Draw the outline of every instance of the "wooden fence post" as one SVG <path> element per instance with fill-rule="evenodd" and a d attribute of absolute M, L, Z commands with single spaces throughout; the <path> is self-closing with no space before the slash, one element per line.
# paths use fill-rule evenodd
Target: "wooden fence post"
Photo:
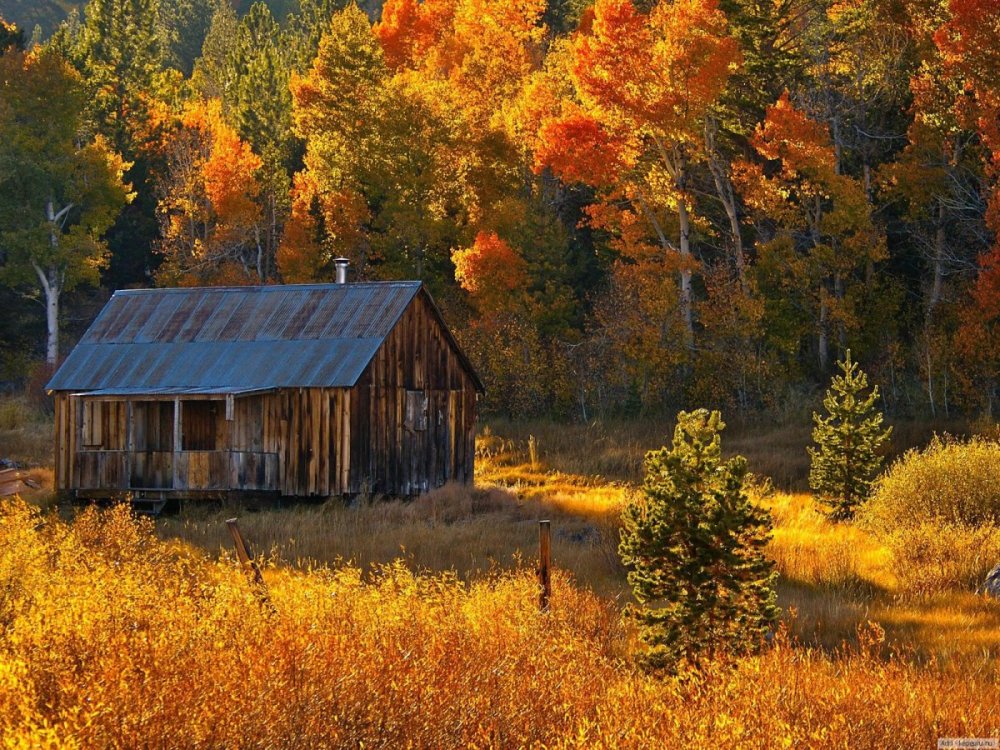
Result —
<path fill-rule="evenodd" d="M 539 525 L 539 560 L 538 575 L 540 587 L 539 606 L 542 612 L 548 612 L 551 593 L 551 525 L 549 520 L 540 520 Z"/>
<path fill-rule="evenodd" d="M 262 603 L 271 606 L 269 592 L 259 567 L 253 558 L 249 546 L 242 535 L 238 526 L 238 518 L 231 518 L 225 522 L 232 536 L 237 556 L 250 578 L 257 591 Z"/>

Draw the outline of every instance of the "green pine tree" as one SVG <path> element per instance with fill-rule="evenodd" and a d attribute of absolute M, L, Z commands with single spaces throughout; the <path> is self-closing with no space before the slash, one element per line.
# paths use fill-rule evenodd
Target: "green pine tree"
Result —
<path fill-rule="evenodd" d="M 823 403 L 828 416 L 813 414 L 814 427 L 812 437 L 817 446 L 807 449 L 811 458 L 810 486 L 830 509 L 830 516 L 837 520 L 851 519 L 858 505 L 869 497 L 872 483 L 884 460 L 880 450 L 891 434 L 891 427 L 883 429 L 883 415 L 875 407 L 879 394 L 877 385 L 865 396 L 868 386 L 867 376 L 851 358 L 849 349 L 844 360 L 837 363 L 842 374 L 834 376 Z"/>
<path fill-rule="evenodd" d="M 679 413 L 672 446 L 646 454 L 643 497 L 625 506 L 619 554 L 628 571 L 628 581 L 640 606 L 630 609 L 641 626 L 641 639 L 648 647 L 640 659 L 651 668 L 674 668 L 680 661 L 696 662 L 703 653 L 747 651 L 758 647 L 777 618 L 774 564 L 762 554 L 770 535 L 771 521 L 768 512 L 750 502 L 746 491 L 747 463 L 741 456 L 722 461 L 720 434 L 724 426 L 719 413 L 700 410 Z"/>
<path fill-rule="evenodd" d="M 136 138 L 148 116 L 148 99 L 157 95 L 160 86 L 165 56 L 164 33 L 160 23 L 160 0 L 90 0 L 83 10 L 84 21 L 79 40 L 80 48 L 74 56 L 88 85 L 90 114 L 96 130 L 109 139 L 116 150 L 129 160 L 136 159 L 138 148 Z"/>

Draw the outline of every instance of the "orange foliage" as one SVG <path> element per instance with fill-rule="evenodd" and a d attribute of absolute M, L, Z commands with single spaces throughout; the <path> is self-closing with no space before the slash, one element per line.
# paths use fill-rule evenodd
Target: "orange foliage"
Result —
<path fill-rule="evenodd" d="M 210 150 L 202 165 L 205 193 L 219 219 L 220 231 L 232 230 L 256 223 L 260 218 L 260 210 L 255 200 L 259 191 L 255 175 L 262 165 L 262 159 L 254 153 L 249 144 L 242 141 L 234 129 L 223 121 L 220 102 L 214 101 L 204 105 L 195 105 L 188 109 L 182 119 L 183 127 L 200 131 L 210 140 Z"/>
<path fill-rule="evenodd" d="M 768 108 L 764 123 L 758 127 L 751 140 L 752 145 L 766 159 L 781 160 L 782 167 L 790 177 L 800 172 L 811 174 L 821 173 L 824 178 L 833 173 L 835 162 L 833 144 L 827 127 L 811 119 L 803 112 L 792 105 L 786 90 L 775 104 Z"/>
<path fill-rule="evenodd" d="M 534 172 L 539 173 L 547 166 L 565 183 L 580 182 L 599 187 L 609 187 L 615 184 L 626 165 L 620 149 L 620 142 L 603 128 L 601 123 L 576 107 L 572 107 L 563 116 L 546 120 L 541 126 L 538 135 L 538 143 L 534 156 Z"/>
<path fill-rule="evenodd" d="M 978 394 L 993 389 L 1000 375 L 1000 360 L 996 353 L 1000 344 L 1000 210 L 1000 2 L 996 0 L 949 0 L 950 19 L 935 33 L 935 41 L 942 54 L 945 68 L 961 82 L 962 94 L 957 97 L 953 108 L 960 119 L 978 131 L 990 153 L 986 171 L 992 182 L 986 210 L 986 222 L 994 234 L 993 248 L 979 257 L 979 272 L 968 304 L 963 309 L 956 344 L 967 366 L 958 374 L 967 391 Z"/>
<path fill-rule="evenodd" d="M 381 44 L 388 64 L 394 68 L 418 65 L 432 47 L 439 42 L 454 19 L 456 5 L 455 0 L 388 0 L 383 6 L 381 18 L 373 27 L 373 32 Z"/>
<path fill-rule="evenodd" d="M 705 119 L 741 60 L 737 42 L 728 35 L 727 20 L 715 0 L 680 0 L 657 3 L 648 14 L 641 12 L 631 0 L 596 0 L 592 16 L 571 42 L 568 68 L 573 89 L 557 112 L 541 122 L 535 147 L 535 171 L 547 166 L 564 179 L 584 181 L 603 190 L 602 222 L 610 229 L 631 236 L 624 244 L 637 249 L 659 245 L 659 257 L 654 264 L 627 268 L 628 281 L 613 288 L 625 291 L 639 287 L 638 276 L 647 271 L 660 283 L 665 265 L 679 268 L 680 288 L 676 310 L 683 322 L 682 336 L 688 349 L 693 346 L 694 330 L 691 299 L 693 263 L 691 248 L 694 200 L 690 192 L 691 165 L 704 157 Z M 670 329 L 648 315 L 652 338 L 661 338 L 652 328 Z M 669 315 L 667 303 L 658 306 L 661 313 Z M 642 237 L 633 237 L 640 226 Z"/>
<path fill-rule="evenodd" d="M 291 283 L 303 283 L 331 278 L 334 272 L 332 261 L 335 256 L 345 255 L 350 258 L 361 239 L 362 225 L 367 216 L 367 207 L 362 196 L 345 190 L 330 192 L 324 191 L 311 171 L 306 170 L 296 174 L 294 178 L 291 215 L 286 223 L 277 256 L 278 266 L 284 281 Z"/>
<path fill-rule="evenodd" d="M 600 107 L 608 108 L 638 125 L 646 124 L 660 129 L 668 140 L 696 140 L 707 108 L 718 98 L 730 74 L 739 63 L 740 55 L 736 41 L 727 34 L 727 21 L 715 0 L 682 0 L 658 3 L 648 16 L 639 12 L 630 0 L 597 0 L 591 33 L 579 36 L 575 44 L 576 60 L 573 72 L 582 94 Z"/>
<path fill-rule="evenodd" d="M 214 101 L 192 103 L 180 118 L 169 158 L 169 168 L 158 209 L 161 216 L 161 239 L 158 247 L 165 259 L 157 278 L 163 283 L 189 285 L 204 283 L 255 283 L 247 269 L 256 262 L 262 211 L 257 201 L 260 189 L 256 176 L 263 162 L 224 120 L 220 102 Z M 258 268 L 257 282 L 263 277 Z"/>
<path fill-rule="evenodd" d="M 527 281 L 527 268 L 524 259 L 506 242 L 493 232 L 480 231 L 471 247 L 454 251 L 451 258 L 456 268 L 455 277 L 462 287 L 472 295 L 485 312 L 506 309 L 510 306 L 511 292 L 524 287 Z"/>

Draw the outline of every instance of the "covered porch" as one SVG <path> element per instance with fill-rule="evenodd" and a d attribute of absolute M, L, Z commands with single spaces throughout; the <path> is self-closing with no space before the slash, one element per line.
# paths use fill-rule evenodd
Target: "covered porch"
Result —
<path fill-rule="evenodd" d="M 84 495 L 89 490 L 111 490 L 166 493 L 174 492 L 243 490 L 276 492 L 279 488 L 279 453 L 263 449 L 262 391 L 233 392 L 206 388 L 169 392 L 145 393 L 107 390 L 72 394 L 66 416 L 76 423 L 68 432 L 77 439 L 72 462 L 72 486 Z M 74 447 L 57 445 L 57 461 L 61 458 L 60 452 Z"/>

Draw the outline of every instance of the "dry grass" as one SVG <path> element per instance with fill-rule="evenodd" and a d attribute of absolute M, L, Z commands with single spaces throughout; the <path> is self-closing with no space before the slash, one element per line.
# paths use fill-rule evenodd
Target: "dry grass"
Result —
<path fill-rule="evenodd" d="M 31 405 L 25 397 L 0 397 L 0 458 L 10 460 L 29 467 L 51 467 L 53 463 L 53 422 L 51 417 Z"/>
<path fill-rule="evenodd" d="M 560 566 L 599 592 L 616 596 L 625 588 L 615 552 L 618 528 L 603 517 L 571 513 L 573 496 L 545 500 L 529 499 L 513 490 L 494 487 L 474 489 L 451 484 L 410 503 L 392 501 L 349 507 L 335 499 L 321 505 L 302 505 L 286 509 L 240 514 L 241 528 L 257 549 L 272 559 L 304 568 L 313 563 L 335 564 L 348 562 L 364 569 L 402 559 L 411 569 L 455 573 L 461 580 L 472 581 L 500 569 L 512 569 L 536 557 L 539 519 L 553 520 L 553 553 Z M 234 513 L 225 509 L 189 509 L 178 516 L 161 518 L 156 527 L 163 539 L 179 538 L 215 553 L 229 548 L 232 541 L 222 521 Z"/>
<path fill-rule="evenodd" d="M 946 665 L 920 666 L 905 656 L 886 657 L 879 627 L 863 628 L 857 647 L 832 653 L 795 646 L 782 636 L 760 656 L 713 663 L 675 679 L 656 679 L 629 666 L 630 635 L 615 606 L 556 575 L 552 612 L 537 612 L 534 580 L 524 570 L 462 583 L 450 576 L 416 576 L 398 564 L 365 575 L 353 567 L 264 570 L 274 608 L 260 606 L 241 571 L 228 559 L 212 561 L 178 544 L 158 541 L 124 512 L 88 512 L 70 526 L 52 517 L 44 524 L 26 504 L 9 504 L 0 508 L 0 738 L 6 747 L 398 748 L 520 747 L 575 748 L 723 747 L 896 748 L 933 747 L 938 736 L 1000 736 L 1000 694 L 991 675 L 957 672 Z"/>
<path fill-rule="evenodd" d="M 410 504 L 394 502 L 348 507 L 339 502 L 241 515 L 241 526 L 255 545 L 272 559 L 307 568 L 311 563 L 349 561 L 363 569 L 401 557 L 412 570 L 453 573 L 462 581 L 477 581 L 492 572 L 534 563 L 537 547 L 537 519 L 553 519 L 555 563 L 582 586 L 619 602 L 628 598 L 628 588 L 616 552 L 620 509 L 633 489 L 629 484 L 575 475 L 551 468 L 544 451 L 533 466 L 525 446 L 491 432 L 478 440 L 477 489 L 449 486 Z M 887 631 L 887 648 L 903 649 L 922 659 L 935 658 L 977 669 L 1000 654 L 1000 629 L 992 627 L 1000 613 L 1000 605 L 954 588 L 915 604 L 898 575 L 898 566 L 889 548 L 857 526 L 831 523 L 807 494 L 774 493 L 760 500 L 773 514 L 775 529 L 768 551 L 780 573 L 779 600 L 791 633 L 802 642 L 831 651 L 857 641 L 857 630 L 869 621 L 879 622 Z M 182 538 L 216 554 L 231 547 L 223 521 L 232 511 L 189 511 L 158 522 L 158 533 L 165 538 Z"/>
<path fill-rule="evenodd" d="M 614 481 L 638 482 L 641 478 L 643 458 L 646 452 L 670 443 L 674 425 L 673 419 L 648 419 L 561 424 L 549 421 L 515 422 L 487 419 L 482 431 L 488 436 L 502 436 L 508 444 L 507 452 L 519 455 L 524 463 L 528 462 L 528 436 L 535 436 L 541 462 L 552 469 L 575 475 L 599 477 Z M 729 422 L 723 436 L 723 449 L 727 455 L 741 454 L 747 457 L 752 472 L 759 476 L 770 478 L 776 487 L 788 491 L 807 491 L 809 460 L 806 451 L 811 439 L 811 422 L 781 425 L 768 422 Z M 931 422 L 895 422 L 888 460 L 893 460 L 908 449 L 926 444 L 935 433 L 971 434 L 974 430 L 964 422 L 951 420 Z M 976 425 L 977 429 L 985 431 L 996 428 L 989 425 Z"/>
<path fill-rule="evenodd" d="M 919 598 L 909 595 L 890 549 L 861 528 L 828 522 L 807 494 L 774 493 L 761 499 L 776 520 L 769 552 L 780 570 L 779 596 L 790 638 L 760 657 L 712 666 L 697 678 L 664 684 L 635 673 L 628 665 L 630 634 L 617 615 L 628 590 L 615 553 L 619 509 L 633 490 L 644 440 L 637 428 L 625 450 L 611 450 L 609 433 L 604 444 L 553 436 L 536 428 L 502 435 L 494 428 L 478 441 L 477 488 L 449 486 L 412 503 L 391 502 L 347 507 L 338 501 L 260 512 L 187 507 L 181 515 L 157 521 L 158 553 L 137 555 L 129 589 L 92 580 L 104 563 L 66 573 L 59 584 L 27 574 L 14 544 L 3 560 L 16 571 L 0 581 L 0 625 L 13 605 L 39 607 L 19 628 L 31 650 L 0 658 L 0 676 L 33 700 L 25 720 L 87 746 L 129 746 L 164 721 L 182 744 L 264 746 L 464 746 L 639 747 L 714 743 L 726 746 L 932 746 L 936 735 L 997 734 L 997 658 L 1000 654 L 1000 604 L 954 587 Z M 271 562 L 265 573 L 278 607 L 277 619 L 259 621 L 242 578 L 232 570 L 224 519 L 236 513 L 246 536 Z M 539 518 L 553 519 L 559 626 L 534 619 L 532 576 Z M 75 540 L 85 558 L 110 554 L 129 533 L 95 535 L 92 518 L 78 532 L 51 521 L 61 539 Z M 126 654 L 90 644 L 86 621 L 132 624 L 111 639 Z M 169 686 L 191 683 L 191 693 L 168 718 L 158 712 Z M 47 601 L 62 601 L 77 620 L 49 631 Z M 121 604 L 96 606 L 77 587 L 88 587 Z M 544 685 L 553 707 L 539 706 L 526 686 Z M 232 672 L 246 677 L 247 685 L 204 682 Z M 68 649 L 77 669 L 40 654 Z M 248 712 L 239 728 L 219 718 L 221 711 Z M 794 429 L 779 438 L 763 435 L 760 445 L 791 445 Z M 97 697 L 83 700 L 70 687 L 94 683 Z M 55 539 L 47 536 L 45 551 L 25 559 L 53 559 Z M 526 438 L 537 436 L 538 456 L 532 462 Z M 570 470 L 603 465 L 603 477 Z M 327 712 L 326 735 L 318 734 L 320 710 Z M 136 652 L 152 667 L 131 667 Z M 180 577 L 165 589 L 149 582 Z M 253 742 L 239 739 L 250 726 Z"/>

